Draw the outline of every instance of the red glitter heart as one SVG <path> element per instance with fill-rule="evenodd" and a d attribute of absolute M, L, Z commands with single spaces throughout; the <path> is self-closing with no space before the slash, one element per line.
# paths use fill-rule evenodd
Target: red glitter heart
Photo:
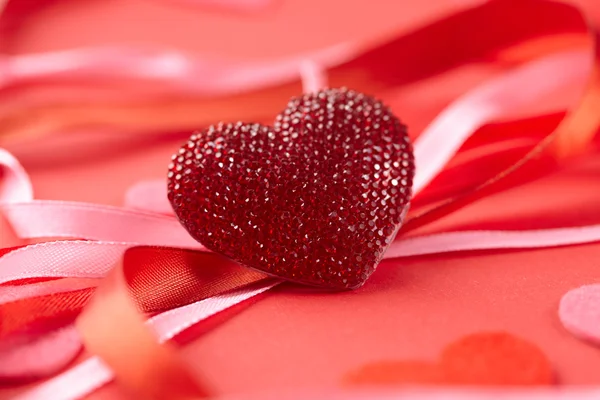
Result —
<path fill-rule="evenodd" d="M 208 248 L 249 267 L 296 282 L 339 289 L 355 288 L 363 284 L 373 272 L 400 227 L 409 206 L 414 169 L 412 149 L 405 127 L 382 103 L 368 96 L 346 89 L 330 89 L 291 100 L 283 113 L 278 116 L 273 127 L 242 123 L 217 125 L 194 134 L 173 158 L 168 175 L 168 191 L 169 199 L 180 221 L 193 237 Z"/>

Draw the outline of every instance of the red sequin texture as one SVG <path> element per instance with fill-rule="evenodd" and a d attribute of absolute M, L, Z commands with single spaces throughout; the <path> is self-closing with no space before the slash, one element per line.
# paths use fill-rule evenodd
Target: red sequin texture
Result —
<path fill-rule="evenodd" d="M 357 288 L 371 275 L 400 227 L 409 205 L 414 169 L 412 149 L 405 127 L 382 103 L 368 96 L 347 89 L 331 89 L 292 99 L 272 127 L 246 123 L 220 124 L 194 134 L 173 158 L 169 171 L 168 192 L 170 201 L 180 221 L 193 237 L 208 248 L 249 267 L 296 282 L 336 289 Z"/>

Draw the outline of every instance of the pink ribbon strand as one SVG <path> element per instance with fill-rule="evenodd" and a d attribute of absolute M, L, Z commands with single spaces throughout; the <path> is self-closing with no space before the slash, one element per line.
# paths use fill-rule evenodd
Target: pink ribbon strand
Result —
<path fill-rule="evenodd" d="M 33 200 L 33 190 L 31 182 L 25 170 L 13 155 L 4 149 L 0 148 L 0 203 L 4 203 L 27 202 Z"/>

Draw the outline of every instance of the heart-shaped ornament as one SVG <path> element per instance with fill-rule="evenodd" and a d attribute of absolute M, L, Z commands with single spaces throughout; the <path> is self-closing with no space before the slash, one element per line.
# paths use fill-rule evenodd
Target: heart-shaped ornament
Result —
<path fill-rule="evenodd" d="M 346 89 L 330 89 L 292 99 L 272 127 L 246 123 L 220 124 L 194 134 L 173 158 L 168 175 L 168 197 L 178 218 L 191 235 L 206 247 L 249 267 L 295 282 L 337 289 L 360 287 L 373 272 L 398 231 L 409 206 L 414 169 L 412 147 L 404 125 L 382 103 L 371 97 Z"/>

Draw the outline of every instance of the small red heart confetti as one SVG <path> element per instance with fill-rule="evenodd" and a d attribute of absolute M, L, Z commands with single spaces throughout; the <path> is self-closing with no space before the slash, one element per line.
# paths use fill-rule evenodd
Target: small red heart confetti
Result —
<path fill-rule="evenodd" d="M 248 123 L 220 124 L 194 134 L 173 158 L 168 175 L 168 197 L 178 218 L 193 237 L 209 249 L 250 267 L 295 282 L 338 289 L 356 288 L 362 285 L 374 271 L 399 229 L 409 206 L 414 169 L 412 147 L 405 127 L 386 106 L 374 98 L 346 89 L 330 89 L 292 99 L 272 127 Z"/>
<path fill-rule="evenodd" d="M 554 384 L 554 376 L 551 365 L 544 353 L 534 344 L 504 332 L 482 332 L 466 336 L 446 346 L 438 363 L 428 363 L 416 361 L 386 361 L 371 363 L 351 372 L 344 377 L 344 383 L 351 385 L 389 385 L 410 384 L 500 386 L 526 386 L 549 385 Z"/>
<path fill-rule="evenodd" d="M 504 332 L 483 332 L 466 336 L 448 345 L 444 350 L 441 357 L 441 364 L 448 382 L 461 385 L 505 385 L 520 386 L 552 384 L 554 380 L 554 374 L 550 363 L 544 353 L 535 345 L 523 339 Z"/>
<path fill-rule="evenodd" d="M 386 385 L 413 384 L 424 384 L 428 385 L 437 384 L 444 384 L 445 380 L 444 372 L 438 365 L 419 361 L 409 360 L 407 361 L 384 361 L 375 363 L 367 364 L 355 371 L 350 372 L 344 379 L 344 382 L 350 385 Z"/>

